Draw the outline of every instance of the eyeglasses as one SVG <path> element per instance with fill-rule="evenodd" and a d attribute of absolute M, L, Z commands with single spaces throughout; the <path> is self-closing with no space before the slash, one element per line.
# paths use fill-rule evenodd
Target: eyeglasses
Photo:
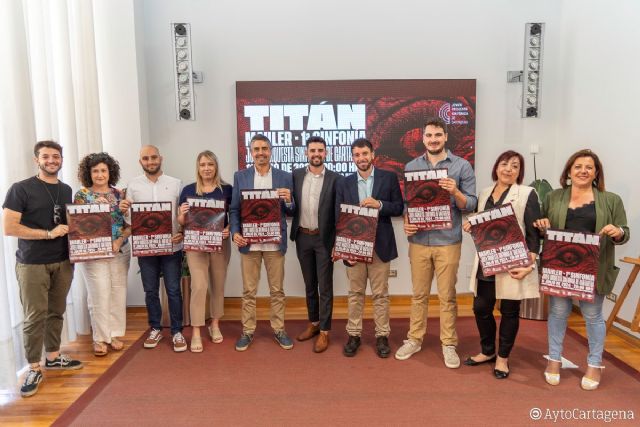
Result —
<path fill-rule="evenodd" d="M 56 225 L 60 225 L 62 222 L 62 206 L 57 204 L 54 204 L 53 211 L 53 223 Z"/>

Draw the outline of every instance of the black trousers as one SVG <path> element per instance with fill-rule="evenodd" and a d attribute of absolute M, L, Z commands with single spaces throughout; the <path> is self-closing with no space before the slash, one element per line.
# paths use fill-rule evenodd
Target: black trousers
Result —
<path fill-rule="evenodd" d="M 299 232 L 296 239 L 296 250 L 305 284 L 307 309 L 309 321 L 314 322 L 319 322 L 320 329 L 324 331 L 331 331 L 331 325 L 333 306 L 333 264 L 330 251 L 324 246 L 320 235 L 310 235 Z"/>
<path fill-rule="evenodd" d="M 474 298 L 473 307 L 477 326 L 480 334 L 482 354 L 489 356 L 495 354 L 496 326 L 496 322 L 493 315 L 493 311 L 496 301 L 495 286 L 495 282 L 489 281 L 478 280 L 477 291 L 477 296 Z M 508 358 L 513 347 L 519 326 L 519 322 L 520 300 L 512 300 L 502 299 L 500 306 L 501 319 L 500 323 L 498 355 L 503 358 Z"/>

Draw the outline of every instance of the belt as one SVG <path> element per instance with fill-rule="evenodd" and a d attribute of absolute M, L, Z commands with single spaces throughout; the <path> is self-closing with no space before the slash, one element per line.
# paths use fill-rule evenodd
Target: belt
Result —
<path fill-rule="evenodd" d="M 299 227 L 299 232 L 309 235 L 318 235 L 319 233 L 319 229 L 310 229 L 303 227 Z"/>

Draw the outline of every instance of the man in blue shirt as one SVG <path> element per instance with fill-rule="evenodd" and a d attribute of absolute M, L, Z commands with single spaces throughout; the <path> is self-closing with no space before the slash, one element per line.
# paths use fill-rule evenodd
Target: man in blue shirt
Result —
<path fill-rule="evenodd" d="M 440 335 L 445 365 L 449 368 L 459 368 L 460 360 L 456 352 L 458 341 L 456 330 L 457 305 L 455 288 L 460 257 L 462 236 L 461 223 L 462 212 L 473 212 L 477 205 L 475 178 L 473 170 L 469 162 L 453 154 L 445 148 L 448 136 L 445 122 L 438 118 L 429 118 L 424 126 L 423 141 L 426 148 L 426 153 L 405 165 L 405 171 L 427 170 L 446 167 L 448 177 L 440 180 L 439 186 L 451 194 L 452 229 L 443 230 L 418 231 L 417 225 L 408 223 L 405 217 L 404 229 L 409 241 L 409 254 L 411 266 L 413 293 L 410 320 L 410 328 L 407 338 L 395 354 L 396 359 L 404 361 L 420 350 L 426 329 L 428 302 L 432 280 L 435 272 L 440 305 Z"/>

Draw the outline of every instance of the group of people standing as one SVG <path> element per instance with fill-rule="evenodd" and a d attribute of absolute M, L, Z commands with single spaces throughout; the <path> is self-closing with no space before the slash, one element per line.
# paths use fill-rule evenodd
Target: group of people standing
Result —
<path fill-rule="evenodd" d="M 326 142 L 316 135 L 306 141 L 307 166 L 288 173 L 271 166 L 271 142 L 260 133 L 251 139 L 250 150 L 254 166 L 234 173 L 233 185 L 223 182 L 216 154 L 206 150 L 196 156 L 196 181 L 182 188 L 181 180 L 163 174 L 161 152 L 154 146 L 142 146 L 139 161 L 144 173 L 131 181 L 125 191 L 116 189 L 120 173 L 118 162 L 106 153 L 89 154 L 80 162 L 78 177 L 83 186 L 72 199 L 72 189 L 57 178 L 62 162 L 62 147 L 53 141 L 38 142 L 33 150 L 39 174 L 11 186 L 4 204 L 4 235 L 19 237 L 16 270 L 24 312 L 24 345 L 30 367 L 21 389 L 23 397 L 35 394 L 42 379 L 40 360 L 45 343 L 45 369 L 80 369 L 83 363 L 60 353 L 60 336 L 66 296 L 73 276 L 73 266 L 69 263 L 65 203 L 109 203 L 112 215 L 113 258 L 79 263 L 79 270 L 86 280 L 95 356 L 122 350 L 126 324 L 126 292 L 130 255 L 130 207 L 133 202 L 173 201 L 172 255 L 138 257 L 150 330 L 143 347 L 155 348 L 162 338 L 162 311 L 159 294 L 161 274 L 167 293 L 173 351 L 203 352 L 201 329 L 205 324 L 207 293 L 209 289 L 211 322 L 208 332 L 213 344 L 224 341 L 219 321 L 224 313 L 224 289 L 232 242 L 240 249 L 242 279 L 242 333 L 235 343 L 236 351 L 246 351 L 253 341 L 256 328 L 256 295 L 263 262 L 266 269 L 270 295 L 270 324 L 279 347 L 292 350 L 294 343 L 285 330 L 284 260 L 287 247 L 287 215 L 293 217 L 290 238 L 295 243 L 305 285 L 309 325 L 295 337 L 299 342 L 314 339 L 313 351 L 320 354 L 329 347 L 333 304 L 333 248 L 340 203 L 356 205 L 379 210 L 372 263 L 344 261 L 349 282 L 347 340 L 342 353 L 349 358 L 355 356 L 361 344 L 363 310 L 367 281 L 371 289 L 375 328 L 375 352 L 381 359 L 391 356 L 388 282 L 391 261 L 399 257 L 391 217 L 403 216 L 404 202 L 396 174 L 374 166 L 375 152 L 372 143 L 363 137 L 352 142 L 351 152 L 357 171 L 345 178 L 325 167 Z M 450 195 L 452 223 L 451 229 L 420 231 L 405 218 L 403 228 L 408 237 L 413 296 L 407 338 L 395 352 L 395 359 L 406 360 L 421 350 L 427 326 L 427 308 L 432 281 L 435 275 L 440 306 L 440 338 L 445 367 L 458 368 L 461 363 L 458 353 L 456 283 L 461 251 L 462 232 L 471 230 L 462 215 L 511 202 L 533 262 L 539 256 L 541 235 L 548 228 L 575 230 L 602 234 L 595 302 L 580 302 L 589 338 L 588 368 L 580 386 L 589 391 L 599 387 L 605 331 L 602 309 L 603 297 L 613 289 L 618 270 L 614 264 L 614 246 L 629 241 L 629 231 L 622 201 L 617 195 L 605 191 L 603 165 L 592 150 L 580 150 L 568 160 L 560 178 L 561 189 L 548 194 L 541 208 L 536 191 L 523 185 L 524 159 L 519 153 L 510 150 L 498 156 L 492 171 L 493 184 L 476 195 L 475 175 L 470 163 L 445 149 L 448 136 L 446 125 L 440 118 L 427 119 L 422 133 L 426 152 L 407 164 L 404 171 L 447 169 L 447 178 L 440 179 L 439 186 Z M 469 367 L 495 361 L 494 376 L 500 380 L 509 377 L 509 358 L 518 330 L 520 300 L 539 296 L 537 263 L 485 278 L 475 258 L 470 288 L 474 295 L 473 308 L 480 336 L 480 352 L 464 361 Z M 185 252 L 191 276 L 190 322 L 192 330 L 190 344 L 183 335 L 181 278 L 183 229 L 189 209 L 187 197 L 225 200 L 226 211 L 222 252 Z M 280 243 L 248 243 L 242 234 L 241 190 L 276 189 L 280 202 Z M 572 299 L 552 295 L 548 325 L 549 362 L 543 376 L 550 385 L 559 384 L 563 340 Z M 501 322 L 498 331 L 493 314 L 494 303 L 500 299 Z"/>

